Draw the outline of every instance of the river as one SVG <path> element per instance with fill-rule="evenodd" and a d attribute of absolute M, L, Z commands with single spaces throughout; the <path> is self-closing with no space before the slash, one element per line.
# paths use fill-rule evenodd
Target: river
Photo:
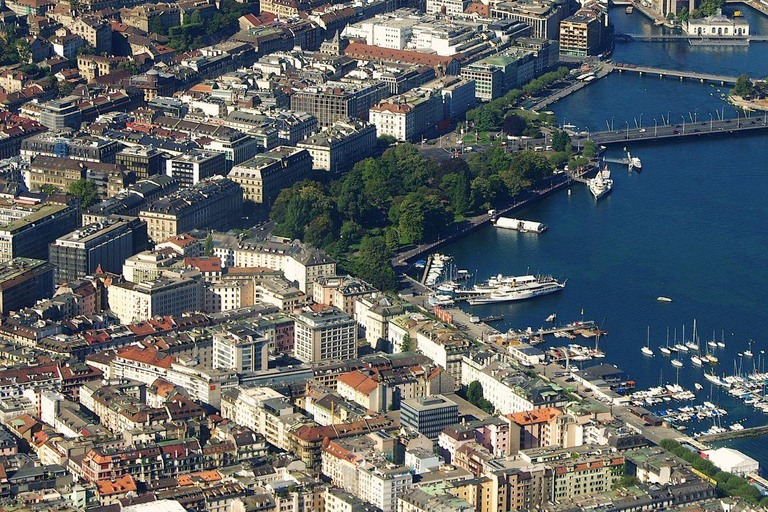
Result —
<path fill-rule="evenodd" d="M 719 340 L 723 332 L 727 347 L 715 353 L 721 362 L 715 371 L 719 374 L 764 367 L 768 340 L 763 328 L 768 325 L 768 312 L 764 304 L 768 287 L 768 254 L 765 250 L 768 233 L 764 204 L 768 193 L 768 172 L 764 163 L 768 148 L 767 135 L 740 135 L 723 138 L 705 138 L 644 145 L 628 148 L 643 159 L 643 173 L 630 173 L 621 165 L 612 165 L 614 192 L 596 204 L 584 185 L 573 186 L 571 194 L 559 193 L 516 213 L 516 217 L 547 223 L 550 229 L 542 235 L 520 233 L 488 227 L 447 246 L 443 252 L 454 255 L 458 265 L 486 278 L 494 274 L 546 273 L 568 280 L 564 291 L 525 302 L 474 307 L 470 309 L 478 315 L 503 314 L 506 320 L 498 328 L 538 328 L 552 312 L 563 322 L 583 318 L 595 320 L 610 334 L 600 340 L 608 361 L 625 370 L 641 389 L 675 381 L 692 390 L 696 382 L 704 384 L 696 403 L 708 400 L 728 409 L 723 425 L 740 422 L 746 426 L 764 424 L 767 417 L 709 384 L 687 356 L 679 375 L 657 348 L 665 343 L 667 326 L 681 338 L 683 325 L 688 339 L 696 318 L 703 348 L 714 332 Z M 705 122 L 721 113 L 736 115 L 720 96 L 728 89 L 695 82 L 612 74 L 552 106 L 560 121 L 592 130 L 603 130 L 612 123 L 616 130 L 642 123 L 649 131 L 668 114 L 673 122 Z M 614 61 L 735 75 L 745 72 L 761 77 L 768 72 L 768 44 L 756 43 L 747 48 L 694 48 L 685 43 L 629 43 L 617 43 Z M 640 13 L 627 15 L 621 8 L 610 12 L 618 34 L 657 31 Z M 753 25 L 753 33 L 768 34 L 768 19 L 743 5 L 742 10 Z M 641 355 L 649 326 L 655 358 Z M 754 339 L 753 358 L 737 356 L 748 348 L 749 339 Z M 704 430 L 711 422 L 689 426 L 692 431 Z M 614 148 L 606 156 L 620 157 L 621 148 Z M 658 296 L 671 297 L 672 303 L 656 302 Z M 762 453 L 761 460 L 768 466 L 768 456 Z"/>

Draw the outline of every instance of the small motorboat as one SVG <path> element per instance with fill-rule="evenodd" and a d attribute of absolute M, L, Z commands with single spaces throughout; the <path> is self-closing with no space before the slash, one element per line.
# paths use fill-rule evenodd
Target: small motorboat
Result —
<path fill-rule="evenodd" d="M 550 323 L 555 321 L 557 317 L 557 313 L 553 313 L 546 318 L 546 322 L 550 322 Z"/>
<path fill-rule="evenodd" d="M 660 296 L 655 299 L 659 302 L 672 302 L 672 299 L 668 297 Z"/>

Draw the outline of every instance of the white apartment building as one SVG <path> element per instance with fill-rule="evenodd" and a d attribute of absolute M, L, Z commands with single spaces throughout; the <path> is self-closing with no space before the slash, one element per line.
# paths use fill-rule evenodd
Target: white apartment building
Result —
<path fill-rule="evenodd" d="M 294 282 L 301 292 L 307 293 L 309 285 L 319 276 L 336 275 L 336 262 L 321 250 L 296 242 L 285 239 L 276 238 L 264 241 L 248 240 L 241 241 L 234 237 L 214 234 L 214 255 L 220 258 L 223 266 L 233 267 L 263 267 L 283 272 L 284 277 L 288 280 Z"/>
<path fill-rule="evenodd" d="M 462 379 L 462 360 L 468 353 L 471 344 L 470 340 L 455 331 L 446 328 L 441 324 L 425 324 L 416 333 L 415 347 L 426 356 L 447 371 L 455 381 L 457 389 Z"/>
<path fill-rule="evenodd" d="M 136 346 L 129 346 L 120 350 L 111 364 L 111 377 L 117 379 L 131 379 L 150 385 L 158 379 L 162 378 L 175 385 L 183 387 L 188 393 L 189 398 L 209 404 L 217 408 L 220 408 L 222 391 L 237 385 L 237 376 L 233 371 L 217 370 L 198 365 L 193 361 L 186 363 L 166 354 Z"/>
<path fill-rule="evenodd" d="M 403 313 L 404 309 L 402 306 L 384 295 L 376 294 L 368 297 L 362 297 L 355 301 L 355 318 L 358 324 L 359 329 L 371 347 L 375 348 L 381 340 L 389 340 L 389 320 Z"/>
<path fill-rule="evenodd" d="M 267 442 L 285 451 L 290 449 L 289 430 L 296 424 L 307 420 L 306 416 L 295 412 L 291 403 L 280 393 L 270 388 L 262 387 L 245 388 L 237 387 L 224 394 L 221 401 L 221 416 L 231 420 L 239 425 L 243 425 L 264 436 Z"/>
<path fill-rule="evenodd" d="M 112 284 L 108 289 L 108 306 L 123 324 L 144 321 L 155 316 L 178 315 L 188 312 L 200 311 L 203 303 L 203 290 L 202 283 L 196 280 L 185 278 L 179 279 L 160 279 L 138 283 L 128 282 Z"/>
<path fill-rule="evenodd" d="M 213 367 L 218 369 L 233 370 L 239 373 L 263 370 L 268 369 L 269 341 L 267 337 L 249 328 L 242 326 L 232 326 L 221 332 L 214 333 L 213 338 L 212 354 Z"/>
<path fill-rule="evenodd" d="M 295 332 L 295 354 L 298 359 L 304 362 L 318 362 L 332 359 L 341 360 L 349 360 L 357 357 L 357 346 L 356 323 L 349 315 L 335 308 L 330 308 L 317 312 L 302 312 L 296 315 Z"/>
<path fill-rule="evenodd" d="M 436 124 L 443 119 L 443 107 L 441 97 L 428 91 L 414 90 L 407 93 L 384 100 L 369 110 L 369 120 L 376 126 L 377 136 L 388 135 L 400 141 L 417 141 L 422 134 L 429 130 L 434 129 Z"/>
<path fill-rule="evenodd" d="M 212 283 L 205 283 L 204 289 L 203 310 L 207 313 L 216 313 L 228 311 L 253 304 L 252 289 L 251 291 L 244 281 L 228 280 L 227 281 Z M 247 297 L 250 290 L 252 297 Z"/>

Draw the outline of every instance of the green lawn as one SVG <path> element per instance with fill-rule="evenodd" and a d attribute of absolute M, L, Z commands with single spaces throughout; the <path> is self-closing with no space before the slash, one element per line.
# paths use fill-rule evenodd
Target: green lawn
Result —
<path fill-rule="evenodd" d="M 491 142 L 488 132 L 481 132 L 477 133 L 477 140 L 476 135 L 473 131 L 472 133 L 464 134 L 463 141 L 465 145 L 481 144 L 487 144 Z"/>

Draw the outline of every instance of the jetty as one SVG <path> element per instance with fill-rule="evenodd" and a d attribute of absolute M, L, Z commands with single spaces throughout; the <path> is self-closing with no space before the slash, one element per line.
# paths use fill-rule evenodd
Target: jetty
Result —
<path fill-rule="evenodd" d="M 748 427 L 741 430 L 730 431 L 714 434 L 701 435 L 695 436 L 695 439 L 701 443 L 708 443 L 725 441 L 760 436 L 768 434 L 768 426 L 762 426 Z"/>

